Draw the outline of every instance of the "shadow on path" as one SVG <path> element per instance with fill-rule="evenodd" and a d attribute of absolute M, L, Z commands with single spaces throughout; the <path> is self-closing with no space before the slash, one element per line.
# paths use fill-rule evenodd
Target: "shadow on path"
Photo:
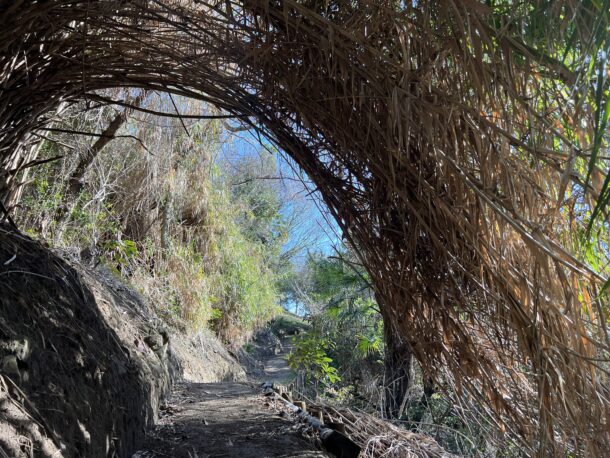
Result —
<path fill-rule="evenodd" d="M 170 401 L 162 410 L 162 418 L 156 428 L 149 433 L 147 442 L 133 458 L 148 458 L 169 456 L 179 458 L 237 457 L 242 458 L 286 457 L 325 457 L 329 455 L 315 449 L 313 445 L 301 437 L 294 423 L 275 412 L 256 385 L 232 382 L 206 384 L 198 383 L 181 383 L 176 385 Z"/>

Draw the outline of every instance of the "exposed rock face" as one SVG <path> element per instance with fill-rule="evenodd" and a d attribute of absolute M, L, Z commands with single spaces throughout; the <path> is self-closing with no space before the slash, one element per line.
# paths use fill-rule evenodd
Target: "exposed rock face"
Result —
<path fill-rule="evenodd" d="M 171 345 L 172 351 L 180 361 L 182 372 L 182 378 L 186 381 L 201 383 L 208 383 L 229 381 L 234 382 L 242 382 L 247 380 L 246 372 L 242 366 L 209 330 L 203 330 L 188 335 L 180 334 L 171 334 Z"/>
<path fill-rule="evenodd" d="M 103 277 L 70 264 L 27 237 L 14 233 L 2 225 L 0 233 L 0 446 L 9 456 L 129 456 L 143 436 L 145 427 L 154 420 L 159 399 L 169 390 L 172 374 L 178 368 L 167 349 L 167 333 L 156 332 L 154 325 L 147 323 L 142 304 L 133 298 L 128 290 L 109 289 Z M 146 343 L 148 338 L 159 340 L 160 346 L 154 349 Z"/>

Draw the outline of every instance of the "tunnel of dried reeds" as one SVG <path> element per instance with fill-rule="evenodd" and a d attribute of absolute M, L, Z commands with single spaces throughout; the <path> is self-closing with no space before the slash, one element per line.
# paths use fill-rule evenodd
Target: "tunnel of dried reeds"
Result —
<path fill-rule="evenodd" d="M 558 46 L 569 35 L 570 62 L 586 58 L 589 44 L 608 29 L 607 2 L 496 2 L 493 8 L 477 1 L 441 0 L 437 2 L 284 0 L 99 0 L 18 0 L 0 5 L 0 179 L 4 204 L 10 212 L 19 194 L 21 172 L 37 163 L 36 146 L 62 106 L 85 102 L 88 107 L 124 103 L 109 96 L 111 88 L 165 92 L 205 101 L 219 109 L 217 116 L 235 117 L 291 156 L 311 178 L 374 281 L 375 293 L 393 333 L 412 351 L 428 375 L 453 388 L 460 401 L 480 404 L 497 431 L 513 436 L 528 452 L 598 455 L 610 448 L 608 400 L 609 340 L 601 286 L 605 280 L 603 273 L 587 264 L 574 241 L 588 223 L 582 214 L 603 196 L 604 167 L 596 165 L 581 173 L 577 167 L 591 157 L 590 143 L 605 144 L 596 129 L 595 84 L 566 60 L 557 59 Z M 537 20 L 539 37 L 530 30 Z"/>

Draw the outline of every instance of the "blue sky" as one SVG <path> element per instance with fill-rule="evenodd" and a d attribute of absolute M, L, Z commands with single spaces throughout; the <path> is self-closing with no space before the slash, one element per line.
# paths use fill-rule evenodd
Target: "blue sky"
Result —
<path fill-rule="evenodd" d="M 340 231 L 313 184 L 286 155 L 279 152 L 273 152 L 277 165 L 276 182 L 285 203 L 282 209 L 283 217 L 296 221 L 289 234 L 289 239 L 283 250 L 290 250 L 300 245 L 301 249 L 295 258 L 295 262 L 303 261 L 307 256 L 307 252 L 319 252 L 329 255 L 334 252 L 333 247 L 341 244 Z M 259 137 L 250 130 L 233 134 L 231 140 L 222 144 L 220 160 L 232 164 L 236 164 L 244 158 L 249 157 L 257 158 L 272 153 L 268 151 L 275 151 L 273 147 L 267 143 L 263 146 L 259 143 Z"/>
<path fill-rule="evenodd" d="M 228 135 L 226 141 L 221 144 L 219 161 L 234 167 L 243 159 L 249 157 L 255 158 L 267 155 L 272 151 L 277 163 L 277 170 L 276 177 L 279 190 L 285 204 L 282 210 L 285 218 L 297 220 L 297 224 L 293 224 L 284 250 L 289 251 L 299 244 L 305 246 L 295 257 L 294 262 L 301 262 L 307 258 L 307 252 L 320 252 L 327 255 L 334 254 L 333 246 L 338 246 L 342 243 L 338 226 L 329 213 L 323 201 L 314 186 L 290 159 L 286 155 L 276 151 L 274 147 L 268 142 L 261 145 L 261 141 L 266 142 L 252 130 L 247 130 Z M 179 108 L 181 113 L 198 114 L 200 109 L 206 109 L 207 105 L 194 103 L 181 97 L 174 97 L 174 101 Z M 161 109 L 171 113 L 175 107 L 167 96 L 161 95 Z M 239 128 L 241 124 L 227 121 L 233 128 Z M 198 122 L 186 120 L 187 124 Z"/>

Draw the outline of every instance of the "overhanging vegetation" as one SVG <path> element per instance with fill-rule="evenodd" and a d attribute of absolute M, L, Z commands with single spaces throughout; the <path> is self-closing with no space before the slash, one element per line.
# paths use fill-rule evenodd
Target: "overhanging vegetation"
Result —
<path fill-rule="evenodd" d="M 46 125 L 61 106 L 85 100 L 91 105 L 118 103 L 101 96 L 99 90 L 126 87 L 168 92 L 209 102 L 251 126 L 289 154 L 313 180 L 372 278 L 389 337 L 402 352 L 413 353 L 431 377 L 441 374 L 460 392 L 484 403 L 498 429 L 517 437 L 528 450 L 581 453 L 596 457 L 609 448 L 607 298 L 600 292 L 609 272 L 599 257 L 608 253 L 605 205 L 610 198 L 606 161 L 608 106 L 608 2 L 496 2 L 488 4 L 473 2 L 317 1 L 103 1 L 52 0 L 45 2 L 17 1 L 0 11 L 2 54 L 0 58 L 0 153 L 3 201 L 10 208 L 18 194 L 20 171 L 36 161 L 36 131 Z"/>

